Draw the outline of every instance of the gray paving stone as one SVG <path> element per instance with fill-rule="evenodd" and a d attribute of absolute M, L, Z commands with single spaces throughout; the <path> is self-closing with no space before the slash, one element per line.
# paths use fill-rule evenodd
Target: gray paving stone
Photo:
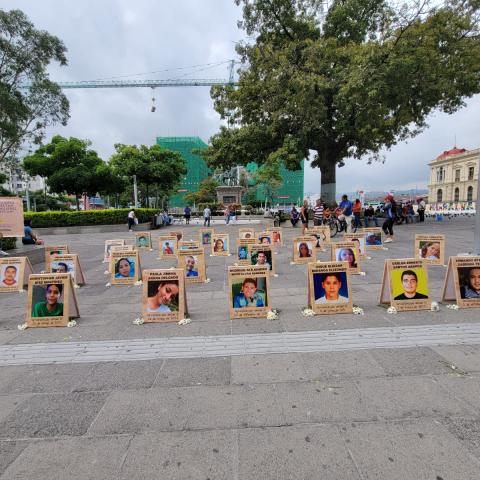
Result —
<path fill-rule="evenodd" d="M 449 346 L 433 347 L 432 349 L 444 358 L 447 362 L 452 364 L 467 372 L 480 372 L 480 345 L 458 345 L 456 346 Z"/>
<path fill-rule="evenodd" d="M 16 459 L 7 469 L 1 479 L 27 479 L 46 480 L 59 479 L 84 480 L 111 479 L 118 478 L 123 459 L 131 441 L 131 437 L 126 436 L 122 437 L 91 438 L 86 437 L 47 441 L 32 442 Z"/>
<path fill-rule="evenodd" d="M 275 355 L 249 355 L 232 357 L 232 383 L 236 384 L 249 383 L 267 383 L 297 381 L 305 381 L 307 377 L 300 354 L 277 354 Z"/>
<path fill-rule="evenodd" d="M 415 348 L 387 349 L 371 349 L 371 356 L 377 361 L 389 376 L 408 375 L 439 374 L 451 372 L 445 365 L 443 357 L 429 348 L 423 347 L 417 347 Z"/>
<path fill-rule="evenodd" d="M 166 359 L 155 381 L 155 386 L 183 386 L 206 385 L 226 385 L 230 383 L 230 378 L 231 374 L 230 369 L 231 357 L 219 357 L 215 358 L 193 359 Z"/>
<path fill-rule="evenodd" d="M 333 380 L 329 382 L 285 383 L 275 385 L 278 402 L 282 404 L 286 425 L 294 425 L 300 423 L 335 422 L 348 419 L 361 421 L 376 420 L 377 411 L 367 403 L 352 381 Z"/>
<path fill-rule="evenodd" d="M 28 443 L 23 441 L 0 441 L 0 477 L 10 464 L 21 454 L 23 450 L 27 447 Z"/>
<path fill-rule="evenodd" d="M 478 400 L 480 397 L 480 376 L 460 376 L 452 375 L 450 376 L 442 376 L 436 377 L 436 379 L 440 385 L 446 389 L 451 395 L 459 400 L 459 402 L 464 402 L 469 405 L 478 415 L 480 412 L 480 406 Z"/>
<path fill-rule="evenodd" d="M 0 438 L 7 438 L 11 439 L 22 438 L 52 437 L 62 435 L 69 435 L 74 436 L 83 435 L 104 404 L 108 394 L 101 392 L 90 392 L 86 393 L 55 394 L 35 395 L 23 402 L 11 413 L 0 422 Z"/>
<path fill-rule="evenodd" d="M 326 425 L 317 426 L 311 425 L 303 426 L 256 429 L 247 429 L 239 432 L 238 462 L 239 468 L 238 480 L 256 479 L 289 480 L 293 479 L 312 480 L 354 480 L 361 479 L 345 447 L 342 439 L 335 427 Z"/>
<path fill-rule="evenodd" d="M 480 418 L 461 418 L 453 417 L 451 418 L 447 418 L 441 419 L 441 423 L 447 428 L 449 432 L 453 435 L 474 455 L 480 460 Z"/>
<path fill-rule="evenodd" d="M 471 415 L 475 412 L 465 403 L 460 401 L 446 390 L 436 381 L 430 377 L 393 377 L 381 379 L 361 379 L 355 382 L 368 406 L 376 411 L 379 417 L 394 419 L 398 419 L 410 417 L 464 415 Z"/>
<path fill-rule="evenodd" d="M 131 443 L 122 468 L 119 478 L 127 480 L 141 480 L 158 479 L 179 480 L 236 479 L 236 431 L 228 431 L 216 430 L 199 432 L 192 431 L 184 432 L 172 432 L 152 433 L 136 436 Z"/>
<path fill-rule="evenodd" d="M 9 396 L 0 395 L 0 421 L 2 421 L 8 417 L 17 408 L 30 398 L 30 395 L 7 395 Z M 1 430 L 0 433 L 1 436 Z"/>
<path fill-rule="evenodd" d="M 312 380 L 339 379 L 382 376 L 386 373 L 370 354 L 373 350 L 367 351 L 322 352 L 301 354 L 301 359 L 308 378 Z"/>
<path fill-rule="evenodd" d="M 460 480 L 477 480 L 480 464 L 476 458 L 467 451 L 463 447 L 445 428 L 432 421 L 424 420 L 412 423 L 396 423 L 358 424 L 344 427 L 345 441 L 363 477 L 373 480 L 446 480 L 451 479 Z"/>

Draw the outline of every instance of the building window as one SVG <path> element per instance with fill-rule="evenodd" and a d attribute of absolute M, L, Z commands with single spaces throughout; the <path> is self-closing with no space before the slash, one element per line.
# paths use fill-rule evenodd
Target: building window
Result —
<path fill-rule="evenodd" d="M 438 189 L 437 192 L 437 203 L 439 203 L 443 201 L 443 194 L 442 189 Z"/>
<path fill-rule="evenodd" d="M 445 171 L 444 167 L 441 167 L 437 168 L 437 182 L 442 182 L 444 181 L 444 177 Z"/>
<path fill-rule="evenodd" d="M 472 165 L 470 168 L 469 166 L 468 173 L 468 180 L 473 180 L 474 178 L 474 168 Z"/>
<path fill-rule="evenodd" d="M 454 195 L 454 202 L 459 202 L 459 188 L 457 188 L 459 187 L 455 188 Z"/>
<path fill-rule="evenodd" d="M 455 182 L 459 182 L 460 180 L 460 169 L 456 169 L 458 170 L 455 170 Z"/>
<path fill-rule="evenodd" d="M 473 187 L 471 186 L 469 186 L 467 190 L 467 202 L 471 203 L 473 200 Z M 472 166 L 471 168 L 473 168 Z"/>

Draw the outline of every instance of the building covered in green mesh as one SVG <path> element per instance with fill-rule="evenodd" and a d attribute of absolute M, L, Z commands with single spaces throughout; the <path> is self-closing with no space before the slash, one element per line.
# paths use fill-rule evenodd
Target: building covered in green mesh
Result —
<path fill-rule="evenodd" d="M 157 137 L 155 142 L 162 147 L 180 153 L 187 163 L 187 173 L 182 179 L 181 183 L 176 192 L 169 200 L 169 207 L 182 207 L 186 204 L 184 197 L 188 193 L 197 191 L 202 180 L 206 178 L 212 173 L 204 161 L 200 156 L 192 154 L 192 149 L 198 149 L 207 148 L 207 144 L 198 137 Z M 281 205 L 300 204 L 303 198 L 304 176 L 304 160 L 301 164 L 301 169 L 294 171 L 287 170 L 283 165 L 280 168 L 280 173 L 283 179 L 283 185 L 277 190 L 277 194 L 273 201 L 275 205 Z M 258 202 L 265 202 L 265 194 L 262 186 L 257 186 L 254 200 Z M 248 174 L 252 174 L 258 169 L 258 165 L 251 161 L 245 168 Z M 254 182 L 249 182 L 251 186 L 254 186 Z"/>
<path fill-rule="evenodd" d="M 180 153 L 186 162 L 187 169 L 187 173 L 182 179 L 181 183 L 176 192 L 169 200 L 169 207 L 181 207 L 186 205 L 184 198 L 186 194 L 197 191 L 202 180 L 208 177 L 210 171 L 205 162 L 200 156 L 192 154 L 192 150 L 198 148 L 207 148 L 207 145 L 198 137 L 157 137 L 155 142 L 163 148 L 165 148 Z"/>

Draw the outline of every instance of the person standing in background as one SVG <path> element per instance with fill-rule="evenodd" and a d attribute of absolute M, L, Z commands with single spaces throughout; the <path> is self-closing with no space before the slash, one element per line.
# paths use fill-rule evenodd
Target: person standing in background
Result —
<path fill-rule="evenodd" d="M 204 226 L 206 226 L 210 227 L 211 215 L 211 211 L 208 205 L 204 208 L 203 212 L 204 222 Z"/>
<path fill-rule="evenodd" d="M 134 226 L 136 222 L 135 221 L 136 217 L 134 209 L 133 209 L 129 211 L 127 219 L 129 232 L 130 231 L 132 231 L 133 227 Z"/>
<path fill-rule="evenodd" d="M 187 226 L 190 222 L 191 212 L 191 208 L 187 205 L 184 209 L 184 216 Z"/>
<path fill-rule="evenodd" d="M 392 194 L 388 194 L 385 199 L 386 203 L 385 202 L 384 210 L 386 215 L 386 219 L 382 225 L 382 229 L 387 237 L 384 243 L 393 242 L 393 227 L 396 217 L 396 213 L 397 205 Z"/>
<path fill-rule="evenodd" d="M 301 208 L 300 213 L 300 218 L 302 225 L 302 235 L 305 235 L 305 231 L 308 227 L 308 220 L 309 222 L 308 213 L 308 201 L 304 199 L 304 202 Z"/>
<path fill-rule="evenodd" d="M 323 224 L 324 206 L 324 205 L 321 199 L 316 199 L 316 204 L 313 210 L 313 216 L 314 226 L 320 226 Z"/>
<path fill-rule="evenodd" d="M 424 200 L 422 199 L 424 198 L 418 198 L 417 201 L 418 206 L 419 222 L 424 222 L 424 217 L 426 205 Z"/>
<path fill-rule="evenodd" d="M 361 226 L 361 222 L 360 218 L 362 209 L 362 207 L 361 203 L 359 199 L 356 199 L 354 205 L 353 203 L 352 211 L 354 219 L 354 224 L 355 228 L 360 228 Z"/>

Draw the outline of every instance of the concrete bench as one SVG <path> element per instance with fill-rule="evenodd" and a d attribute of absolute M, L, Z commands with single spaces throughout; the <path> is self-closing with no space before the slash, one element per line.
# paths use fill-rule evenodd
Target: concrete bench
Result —
<path fill-rule="evenodd" d="M 17 248 L 7 251 L 9 257 L 28 257 L 32 265 L 43 263 L 45 260 L 45 247 L 42 245 L 24 245 L 20 244 Z"/>

